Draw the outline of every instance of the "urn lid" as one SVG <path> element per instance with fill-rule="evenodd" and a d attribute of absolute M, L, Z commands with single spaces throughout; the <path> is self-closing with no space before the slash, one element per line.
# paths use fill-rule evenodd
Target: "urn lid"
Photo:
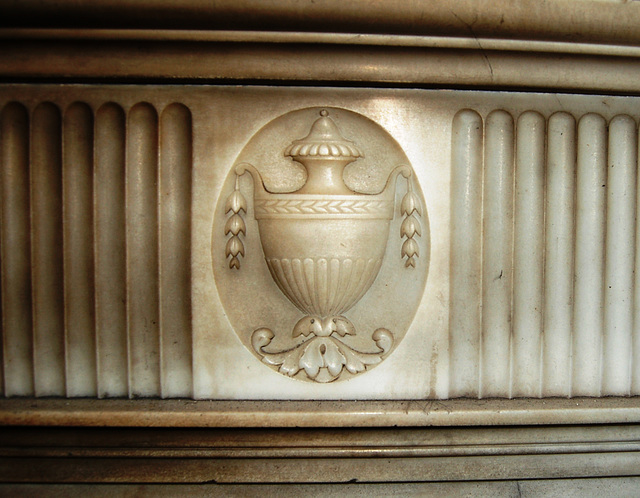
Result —
<path fill-rule="evenodd" d="M 314 122 L 308 135 L 304 138 L 295 141 L 285 149 L 284 155 L 294 159 L 299 158 L 311 158 L 316 157 L 330 159 L 348 159 L 353 160 L 365 156 L 358 147 L 352 142 L 343 138 L 335 123 L 328 115 L 328 111 L 324 109 L 320 111 L 320 117 Z"/>

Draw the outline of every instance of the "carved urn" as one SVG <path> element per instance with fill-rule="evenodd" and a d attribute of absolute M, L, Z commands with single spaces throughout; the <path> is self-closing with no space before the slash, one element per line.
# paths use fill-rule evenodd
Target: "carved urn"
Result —
<path fill-rule="evenodd" d="M 290 349 L 271 351 L 268 347 L 274 337 L 273 330 L 260 327 L 253 332 L 251 342 L 254 349 L 266 363 L 279 367 L 280 372 L 293 377 L 301 372 L 310 379 L 320 382 L 334 381 L 346 370 L 352 374 L 356 374 L 377 363 L 390 351 L 394 340 L 392 333 L 385 328 L 378 328 L 372 335 L 374 351 L 361 351 L 348 345 L 344 338 L 356 335 L 356 327 L 345 315 L 367 292 L 377 276 L 382 264 L 389 235 L 390 222 L 394 217 L 396 179 L 400 175 L 406 179 L 408 187 L 401 208 L 404 219 L 400 234 L 406 239 L 402 246 L 402 256 L 406 258 L 406 268 L 415 266 L 419 248 L 414 238 L 421 233 L 419 200 L 412 190 L 412 169 L 406 165 L 397 166 L 390 172 L 383 190 L 373 194 L 357 192 L 347 186 L 343 178 L 344 167 L 365 155 L 355 143 L 344 138 L 327 111 L 323 109 L 305 137 L 294 141 L 282 152 L 305 168 L 307 176 L 304 186 L 292 192 L 275 194 L 267 189 L 258 169 L 251 164 L 241 163 L 236 166 L 236 187 L 227 200 L 226 211 L 229 215 L 224 231 L 229 238 L 226 249 L 230 269 L 238 271 L 245 248 L 240 237 L 247 231 L 242 215 L 247 212 L 247 203 L 238 187 L 238 178 L 248 172 L 252 176 L 254 188 L 253 211 L 258 224 L 263 252 L 272 278 L 287 299 L 305 315 L 293 326 L 292 339 L 296 341 Z"/>

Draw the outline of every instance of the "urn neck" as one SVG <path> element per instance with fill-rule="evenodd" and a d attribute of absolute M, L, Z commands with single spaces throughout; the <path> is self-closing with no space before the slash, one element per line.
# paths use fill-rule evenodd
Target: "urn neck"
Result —
<path fill-rule="evenodd" d="M 346 165 L 353 162 L 353 158 L 336 159 L 336 158 L 306 158 L 301 162 L 307 171 L 307 179 L 303 187 L 297 191 L 297 193 L 306 194 L 346 195 L 355 193 L 345 185 L 343 178 L 343 172 Z"/>

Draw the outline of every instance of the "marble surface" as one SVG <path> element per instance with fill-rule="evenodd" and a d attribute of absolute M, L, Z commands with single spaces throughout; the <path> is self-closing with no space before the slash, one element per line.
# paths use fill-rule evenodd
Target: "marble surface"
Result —
<path fill-rule="evenodd" d="M 320 494 L 329 497 L 351 496 L 356 497 L 367 497 L 372 495 L 390 497 L 417 497 L 437 495 L 452 496 L 471 496 L 488 495 L 510 497 L 545 497 L 562 495 L 569 498 L 598 497 L 603 495 L 628 496 L 635 495 L 640 487 L 640 477 L 611 477 L 609 478 L 591 478 L 539 480 L 452 482 L 377 484 L 371 483 L 331 484 L 307 484 L 245 485 L 241 484 L 175 485 L 63 485 L 44 485 L 32 484 L 26 485 L 6 484 L 0 485 L 0 491 L 7 494 L 20 494 L 24 496 L 39 496 L 45 493 L 51 497 L 83 496 L 89 493 L 98 497 L 109 497 L 116 493 L 122 496 L 174 496 L 176 492 L 185 495 L 207 495 L 214 496 L 221 494 L 231 497 L 261 496 L 268 497 L 285 497 L 316 496 Z"/>
<path fill-rule="evenodd" d="M 1 89 L 3 165 L 2 286 L 3 310 L 3 383 L 5 396 L 192 397 L 199 399 L 441 399 L 456 397 L 520 397 L 634 395 L 640 388 L 635 269 L 638 251 L 636 177 L 640 104 L 635 97 L 431 90 L 273 88 L 263 87 L 73 87 L 3 85 Z M 283 289 L 288 279 L 274 279 L 265 258 L 265 238 L 273 235 L 269 252 L 290 247 L 304 232 L 283 236 L 279 219 L 259 220 L 253 193 L 256 177 L 239 176 L 238 189 L 247 206 L 228 211 L 225 204 L 236 188 L 237 165 L 250 162 L 260 173 L 267 192 L 285 200 L 299 189 L 306 175 L 301 162 L 285 155 L 287 146 L 306 137 L 324 108 L 344 138 L 363 151 L 344 168 L 344 184 L 351 195 L 374 201 L 394 167 L 406 164 L 412 180 L 398 178 L 388 235 L 360 234 L 385 247 L 377 276 L 349 308 L 339 311 L 343 336 L 320 311 L 321 329 L 295 327 L 303 318 L 316 316 Z M 344 350 L 329 357 L 338 341 L 361 353 L 377 355 L 376 365 L 348 368 Z M 279 354 L 303 343 L 294 374 L 278 372 L 285 361 L 266 365 L 265 354 Z M 400 227 L 413 212 L 402 209 L 410 184 L 420 209 L 421 236 Z M 329 247 L 341 245 L 362 221 L 350 221 L 347 229 L 315 238 Z M 226 246 L 235 235 L 242 244 L 239 268 L 229 268 Z M 242 215 L 246 230 L 225 233 L 224 226 L 232 214 Z M 270 346 L 252 341 L 263 328 L 275 335 Z M 419 256 L 408 266 L 408 240 L 415 242 Z M 308 339 L 317 345 L 315 369 L 310 366 Z M 330 202 L 332 193 L 303 193 Z"/>

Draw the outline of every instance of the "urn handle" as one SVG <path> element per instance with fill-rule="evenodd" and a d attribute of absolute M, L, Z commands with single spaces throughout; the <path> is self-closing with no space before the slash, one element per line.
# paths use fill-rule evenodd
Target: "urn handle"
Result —
<path fill-rule="evenodd" d="M 246 235 L 246 225 L 243 214 L 247 214 L 247 201 L 239 189 L 239 178 L 249 171 L 253 181 L 254 189 L 267 193 L 260 174 L 254 166 L 248 163 L 241 163 L 235 167 L 235 182 L 234 189 L 227 199 L 225 205 L 225 213 L 228 217 L 224 229 L 224 234 L 228 238 L 225 250 L 225 256 L 229 261 L 229 269 L 240 269 L 240 258 L 245 256 L 245 248 L 243 239 Z M 419 197 L 413 191 L 413 173 L 411 167 L 404 165 L 395 167 L 388 178 L 385 187 L 377 196 L 386 191 L 395 190 L 395 184 L 398 176 L 404 177 L 407 184 L 407 191 L 401 202 L 400 210 L 404 218 L 400 230 L 401 239 L 405 239 L 402 245 L 401 252 L 402 258 L 406 258 L 405 264 L 407 268 L 416 266 L 416 260 L 419 256 L 419 246 L 415 239 L 422 235 L 422 229 L 419 219 L 421 215 L 421 209 Z"/>

